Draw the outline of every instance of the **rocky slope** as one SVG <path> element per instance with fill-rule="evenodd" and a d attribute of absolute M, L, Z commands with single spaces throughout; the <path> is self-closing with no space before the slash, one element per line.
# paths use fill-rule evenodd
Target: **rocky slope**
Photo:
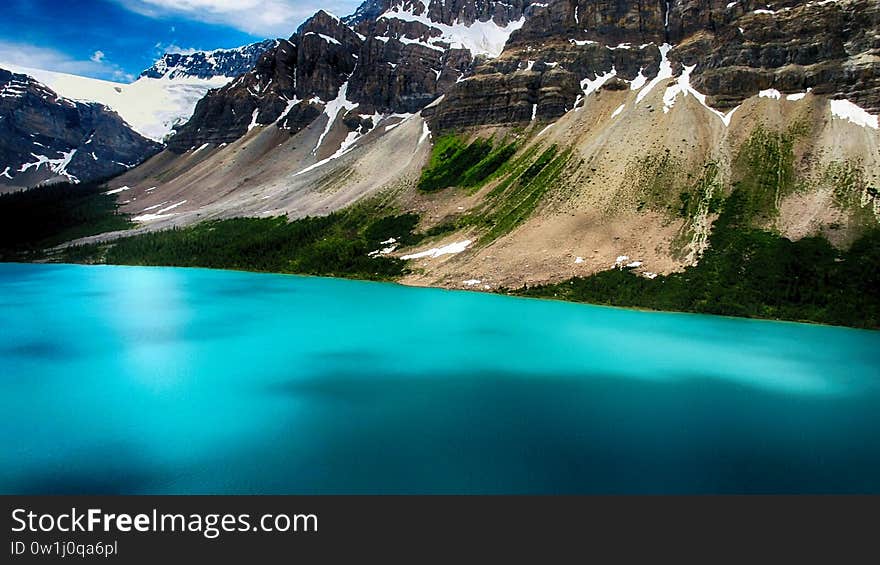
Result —
<path fill-rule="evenodd" d="M 470 288 L 493 288 L 560 280 L 614 268 L 626 268 L 648 278 L 697 264 L 705 251 L 720 208 L 735 192 L 746 200 L 749 226 L 796 240 L 819 235 L 842 249 L 879 224 L 880 212 L 880 134 L 877 114 L 878 20 L 876 3 L 857 0 L 776 3 L 769 7 L 750 2 L 557 0 L 545 2 L 369 1 L 349 19 L 320 13 L 262 57 L 253 70 L 205 97 L 166 151 L 114 182 L 131 187 L 123 203 L 147 231 L 214 218 L 287 214 L 291 218 L 327 213 L 360 201 L 380 201 L 386 209 L 417 213 L 427 240 L 415 248 L 386 251 L 409 260 L 413 271 L 406 282 Z"/>
<path fill-rule="evenodd" d="M 78 102 L 64 98 L 31 77 L 0 69 L 0 189 L 20 188 L 57 180 L 83 182 L 115 175 L 132 168 L 161 149 L 160 145 L 145 138 L 135 132 L 116 114 L 100 104 Z"/>

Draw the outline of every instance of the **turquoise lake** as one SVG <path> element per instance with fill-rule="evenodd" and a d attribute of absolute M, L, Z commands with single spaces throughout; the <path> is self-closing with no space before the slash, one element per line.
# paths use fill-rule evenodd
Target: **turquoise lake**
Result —
<path fill-rule="evenodd" d="M 655 313 L 355 281 L 191 269 L 0 264 L 0 493 L 850 493 L 880 493 L 880 332 L 683 314 Z"/>

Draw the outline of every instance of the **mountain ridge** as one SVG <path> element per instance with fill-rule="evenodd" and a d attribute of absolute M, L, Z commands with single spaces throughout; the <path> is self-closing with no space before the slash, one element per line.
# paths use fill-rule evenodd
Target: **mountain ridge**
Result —
<path fill-rule="evenodd" d="M 229 49 L 223 48 L 182 53 L 165 53 L 150 67 L 142 71 L 138 77 L 142 78 L 165 79 L 172 80 L 176 78 L 189 78 L 208 79 L 219 76 L 234 78 L 250 70 L 262 53 L 276 46 L 279 40 L 275 39 L 268 39 L 263 41 Z"/>

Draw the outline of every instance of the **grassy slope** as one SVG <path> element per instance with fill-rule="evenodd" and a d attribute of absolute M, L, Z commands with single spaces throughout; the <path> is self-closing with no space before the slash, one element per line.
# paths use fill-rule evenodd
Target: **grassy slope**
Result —
<path fill-rule="evenodd" d="M 783 196 L 797 189 L 793 163 L 793 147 L 797 131 L 773 132 L 758 128 L 742 147 L 735 161 L 735 178 L 732 194 L 712 205 L 722 210 L 710 237 L 710 247 L 696 266 L 686 268 L 684 272 L 648 279 L 624 269 L 601 272 L 589 277 L 573 279 L 556 284 L 513 290 L 517 294 L 535 297 L 548 297 L 602 304 L 752 317 L 821 322 L 861 327 L 880 328 L 880 229 L 870 229 L 846 252 L 837 251 L 824 238 L 812 237 L 793 242 L 769 231 L 753 227 L 764 225 L 778 213 L 778 203 Z M 682 198 L 682 208 L 686 211 L 692 203 Z M 649 193 L 658 193 L 655 186 Z"/>
<path fill-rule="evenodd" d="M 427 192 L 453 187 L 475 190 L 497 181 L 480 207 L 444 224 L 432 228 L 426 235 L 439 235 L 474 226 L 483 232 L 480 242 L 486 244 L 510 232 L 531 215 L 549 189 L 554 185 L 568 161 L 570 151 L 560 152 L 556 146 L 543 149 L 538 145 L 531 146 L 514 159 L 517 149 L 516 143 L 494 144 L 493 140 L 477 140 L 468 145 L 455 135 L 448 135 L 439 139 L 433 150 L 431 159 L 420 180 L 420 189 Z"/>

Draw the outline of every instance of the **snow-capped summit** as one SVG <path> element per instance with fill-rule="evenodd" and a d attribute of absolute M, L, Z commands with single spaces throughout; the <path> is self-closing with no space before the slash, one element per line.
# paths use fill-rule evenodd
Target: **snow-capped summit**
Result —
<path fill-rule="evenodd" d="M 140 74 L 140 78 L 151 78 L 155 79 L 164 78 L 169 80 L 190 78 L 209 79 L 216 77 L 234 78 L 252 69 L 259 57 L 266 51 L 278 45 L 278 40 L 265 40 L 265 41 L 231 49 L 221 49 L 210 51 L 197 51 L 189 53 L 166 53 L 151 66 Z"/>

